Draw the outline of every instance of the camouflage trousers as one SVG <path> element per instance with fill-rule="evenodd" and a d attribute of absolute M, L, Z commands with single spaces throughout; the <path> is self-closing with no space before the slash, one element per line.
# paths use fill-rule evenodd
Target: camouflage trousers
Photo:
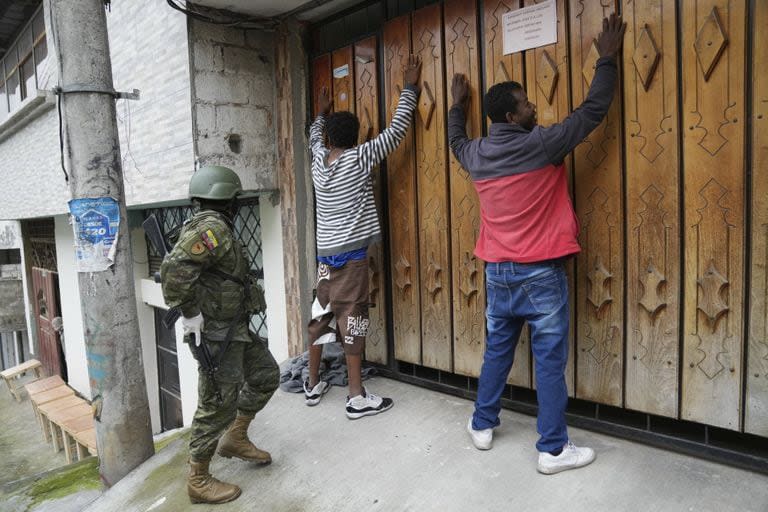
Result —
<path fill-rule="evenodd" d="M 252 342 L 232 341 L 226 351 L 213 380 L 199 368 L 198 406 L 192 422 L 189 450 L 191 458 L 197 461 L 208 460 L 214 455 L 219 439 L 238 414 L 252 416 L 264 407 L 278 387 L 279 381 L 279 367 L 267 347 L 265 342 L 251 333 Z M 221 342 L 208 342 L 212 354 L 216 357 L 221 347 Z M 220 403 L 217 390 L 221 398 Z"/>

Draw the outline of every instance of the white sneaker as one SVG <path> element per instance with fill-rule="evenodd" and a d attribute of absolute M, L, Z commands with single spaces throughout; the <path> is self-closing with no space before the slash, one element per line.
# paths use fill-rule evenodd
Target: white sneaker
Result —
<path fill-rule="evenodd" d="M 389 398 L 384 398 L 368 392 L 364 389 L 365 396 L 359 395 L 351 398 L 347 397 L 346 408 L 346 414 L 349 419 L 357 419 L 366 416 L 378 414 L 387 410 L 393 406 L 393 400 Z"/>
<path fill-rule="evenodd" d="M 541 473 L 546 474 L 554 474 L 563 471 L 577 468 L 585 466 L 594 461 L 596 457 L 594 450 L 586 447 L 578 448 L 570 441 L 564 445 L 563 450 L 560 455 L 554 456 L 546 452 L 540 452 L 539 457 L 537 470 Z"/>
<path fill-rule="evenodd" d="M 330 386 L 327 382 L 320 380 L 316 386 L 309 390 L 309 384 L 308 380 L 304 380 L 304 385 L 305 403 L 309 406 L 313 406 L 319 403 L 323 395 L 329 391 Z"/>
<path fill-rule="evenodd" d="M 493 432 L 493 428 L 478 430 L 473 429 L 472 424 L 472 417 L 470 417 L 467 426 L 467 430 L 470 435 L 474 446 L 479 450 L 488 450 L 492 448 Z"/>

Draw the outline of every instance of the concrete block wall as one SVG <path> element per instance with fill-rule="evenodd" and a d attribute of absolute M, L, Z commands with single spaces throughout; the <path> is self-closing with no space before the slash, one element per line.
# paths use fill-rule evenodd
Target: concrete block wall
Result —
<path fill-rule="evenodd" d="M 113 2 L 107 17 L 115 90 L 123 91 L 140 90 L 141 99 L 137 101 L 122 99 L 116 102 L 127 207 L 186 200 L 188 181 L 194 169 L 189 53 L 186 16 L 168 6 L 165 0 L 133 0 L 126 2 Z"/>
<path fill-rule="evenodd" d="M 239 174 L 245 189 L 261 191 L 277 189 L 275 165 L 275 129 L 274 112 L 275 98 L 274 33 L 261 31 L 248 31 L 191 21 L 189 33 L 190 37 L 193 84 L 194 135 L 198 165 L 212 164 L 229 166 Z"/>

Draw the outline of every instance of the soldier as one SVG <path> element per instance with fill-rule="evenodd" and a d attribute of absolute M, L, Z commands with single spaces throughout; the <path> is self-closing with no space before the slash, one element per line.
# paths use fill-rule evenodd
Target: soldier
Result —
<path fill-rule="evenodd" d="M 278 386 L 279 369 L 264 341 L 248 330 L 251 314 L 265 310 L 263 293 L 251 275 L 243 247 L 234 237 L 233 220 L 237 207 L 237 195 L 242 192 L 241 181 L 231 169 L 218 166 L 206 166 L 194 173 L 189 186 L 189 196 L 200 208 L 184 225 L 174 248 L 161 265 L 162 288 L 166 304 L 181 309 L 185 343 L 189 344 L 198 362 L 199 377 L 198 406 L 192 423 L 190 443 L 190 470 L 187 482 L 187 489 L 192 503 L 223 503 L 236 499 L 242 491 L 238 486 L 219 481 L 209 474 L 209 463 L 217 448 L 220 455 L 229 458 L 234 457 L 259 464 L 270 464 L 270 454 L 254 446 L 247 437 L 247 429 L 255 414 L 264 407 Z"/>

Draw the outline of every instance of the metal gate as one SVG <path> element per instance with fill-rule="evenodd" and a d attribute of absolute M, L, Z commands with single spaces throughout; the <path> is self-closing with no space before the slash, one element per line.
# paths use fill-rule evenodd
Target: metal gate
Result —
<path fill-rule="evenodd" d="M 259 275 L 263 275 L 263 266 L 262 243 L 259 203 L 257 198 L 242 199 L 234 224 L 235 235 L 245 248 L 250 264 L 251 270 Z M 174 207 L 145 210 L 145 215 L 155 214 L 163 230 L 166 234 L 175 228 L 180 226 L 195 212 L 191 206 Z M 263 338 L 267 339 L 266 313 L 262 312 L 252 316 L 251 321 L 251 329 Z M 159 271 L 162 260 L 149 242 L 147 242 L 150 276 Z"/>

